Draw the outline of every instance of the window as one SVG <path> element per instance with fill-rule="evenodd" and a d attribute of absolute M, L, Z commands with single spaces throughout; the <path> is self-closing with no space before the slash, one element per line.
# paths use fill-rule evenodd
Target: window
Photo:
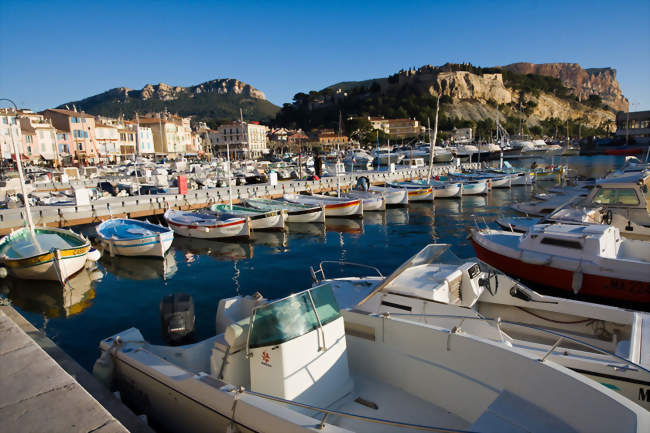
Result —
<path fill-rule="evenodd" d="M 618 189 L 617 192 L 616 205 L 639 205 L 639 200 L 634 189 Z"/>
<path fill-rule="evenodd" d="M 82 143 L 78 143 L 78 150 L 81 150 L 79 151 L 83 150 L 83 145 Z"/>
<path fill-rule="evenodd" d="M 2 123 L 6 125 L 6 124 L 10 123 L 8 121 L 8 118 L 7 117 L 3 117 L 2 120 L 3 122 Z"/>
<path fill-rule="evenodd" d="M 578 250 L 582 249 L 582 244 L 578 241 L 573 240 L 559 239 L 546 237 L 541 240 L 541 244 L 556 246 L 566 248 L 578 249 Z"/>
<path fill-rule="evenodd" d="M 602 189 L 597 192 L 592 201 L 593 203 L 598 204 L 614 204 L 615 200 L 616 193 L 614 189 Z"/>
<path fill-rule="evenodd" d="M 326 284 L 269 304 L 257 309 L 254 314 L 253 323 L 249 343 L 250 348 L 260 347 L 280 344 L 306 334 L 311 331 L 318 328 L 318 318 L 324 326 L 341 316 L 336 301 L 329 285 Z M 317 319 L 309 297 L 309 293 L 319 315 Z"/>
<path fill-rule="evenodd" d="M 45 135 L 44 131 L 40 130 L 38 131 L 39 139 L 44 139 L 45 137 Z"/>
<path fill-rule="evenodd" d="M 85 118 L 81 118 L 81 123 L 86 123 L 86 119 Z"/>

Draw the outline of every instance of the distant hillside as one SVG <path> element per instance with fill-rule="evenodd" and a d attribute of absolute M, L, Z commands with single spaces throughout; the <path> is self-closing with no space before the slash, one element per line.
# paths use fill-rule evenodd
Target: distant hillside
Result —
<path fill-rule="evenodd" d="M 264 93 L 247 84 L 234 79 L 217 79 L 189 87 L 173 87 L 163 83 L 155 85 L 149 84 L 139 91 L 123 87 L 111 89 L 103 93 L 63 104 L 57 108 L 74 107 L 90 114 L 115 117 L 119 116 L 132 117 L 137 113 L 159 112 L 163 110 L 185 116 L 193 116 L 196 120 L 205 121 L 220 119 L 235 119 L 240 117 L 240 108 L 242 108 L 245 118 L 263 121 L 268 121 L 274 118 L 280 108 L 265 99 Z"/>
<path fill-rule="evenodd" d="M 285 104 L 274 122 L 280 126 L 307 128 L 336 128 L 340 111 L 345 119 L 350 116 L 383 116 L 387 118 L 414 118 L 425 124 L 429 118 L 433 121 L 437 95 L 441 96 L 440 126 L 443 131 L 457 127 L 473 127 L 478 136 L 489 137 L 495 129 L 495 120 L 498 114 L 501 124 L 513 134 L 521 132 L 537 135 L 558 135 L 566 131 L 567 120 L 571 129 L 580 130 L 583 135 L 603 134 L 614 129 L 614 110 L 604 103 L 606 96 L 615 93 L 618 83 L 607 86 L 602 82 L 603 96 L 595 89 L 589 94 L 582 85 L 579 89 L 567 86 L 574 82 L 559 76 L 516 72 L 512 66 L 483 68 L 467 64 L 446 64 L 442 66 L 425 65 L 417 69 L 402 70 L 387 77 L 355 82 L 343 82 L 318 91 L 295 94 L 293 104 Z M 347 133 L 352 133 L 349 121 L 346 126 Z M 564 70 L 560 65 L 554 71 Z M 547 67 L 540 70 L 546 73 Z"/>

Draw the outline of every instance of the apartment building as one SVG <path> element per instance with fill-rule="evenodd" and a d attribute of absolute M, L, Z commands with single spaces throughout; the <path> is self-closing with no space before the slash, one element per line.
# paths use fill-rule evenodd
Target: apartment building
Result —
<path fill-rule="evenodd" d="M 14 110 L 6 109 L 0 109 L 0 151 L 3 159 L 11 159 L 14 154 L 14 145 L 20 148 L 22 143 L 21 128 Z"/>
<path fill-rule="evenodd" d="M 98 119 L 95 124 L 96 146 L 99 158 L 100 161 L 107 162 L 115 162 L 119 161 L 120 153 L 120 135 L 118 127 L 107 123 L 103 123 Z"/>
<path fill-rule="evenodd" d="M 257 157 L 268 152 L 267 137 L 268 127 L 260 124 L 255 121 L 243 122 L 239 121 L 235 121 L 219 126 L 215 139 L 212 143 L 217 148 L 220 153 L 224 153 L 229 146 L 230 151 L 239 157 Z"/>
<path fill-rule="evenodd" d="M 95 117 L 85 113 L 63 109 L 47 109 L 40 113 L 47 119 L 50 119 L 55 129 L 71 134 L 72 146 L 70 152 L 78 161 L 93 164 L 98 162 L 99 158 L 96 146 L 95 123 Z"/>
<path fill-rule="evenodd" d="M 372 129 L 380 130 L 394 138 L 400 138 L 413 137 L 424 133 L 426 129 L 418 120 L 406 118 L 396 119 L 387 119 L 382 116 L 381 117 L 371 116 L 366 117 L 356 117 L 356 119 L 366 119 L 370 122 Z M 355 117 L 351 117 L 350 119 L 355 119 Z"/>
<path fill-rule="evenodd" d="M 185 118 L 165 113 L 156 115 L 159 117 L 147 117 L 139 119 L 140 125 L 151 129 L 155 153 L 163 155 L 173 159 L 177 158 L 185 154 L 187 150 L 193 148 L 190 118 Z"/>
<path fill-rule="evenodd" d="M 23 141 L 23 154 L 30 159 L 35 161 L 41 159 L 48 161 L 56 161 L 58 164 L 58 150 L 56 144 L 56 130 L 48 119 L 45 119 L 43 115 L 35 113 L 30 110 L 19 110 L 19 119 Z"/>

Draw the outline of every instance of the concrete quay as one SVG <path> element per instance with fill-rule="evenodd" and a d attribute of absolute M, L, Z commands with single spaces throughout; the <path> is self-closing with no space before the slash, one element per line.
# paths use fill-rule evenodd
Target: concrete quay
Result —
<path fill-rule="evenodd" d="M 0 431 L 16 433 L 41 432 L 63 433 L 74 432 L 112 433 L 130 432 L 139 433 L 154 433 L 151 429 L 127 408 L 89 373 L 28 322 L 12 307 L 0 306 L 0 397 Z"/>
<path fill-rule="evenodd" d="M 40 226 L 67 227 L 83 224 L 98 223 L 109 218 L 136 218 L 162 214 L 169 208 L 184 210 L 198 209 L 217 203 L 228 203 L 228 187 L 192 190 L 185 194 L 174 194 L 115 197 L 97 200 L 88 205 L 80 206 L 32 206 L 32 217 L 35 224 Z M 317 181 L 280 181 L 277 185 L 261 184 L 232 186 L 232 195 L 235 203 L 247 198 L 279 198 L 285 193 L 299 193 L 307 190 L 317 192 L 329 191 L 337 188 L 337 177 L 327 177 Z M 428 166 L 415 169 L 409 168 L 388 172 L 362 171 L 339 176 L 340 185 L 345 188 L 354 186 L 360 177 L 365 176 L 373 184 L 422 178 L 428 176 Z M 0 210 L 0 236 L 25 225 L 26 217 L 23 208 Z M 452 167 L 450 164 L 443 166 L 435 166 L 433 170 L 434 175 L 447 173 Z M 463 168 L 476 168 L 478 163 L 464 163 Z M 58 189 L 65 189 L 63 185 L 53 185 Z M 37 190 L 39 185 L 34 185 Z"/>

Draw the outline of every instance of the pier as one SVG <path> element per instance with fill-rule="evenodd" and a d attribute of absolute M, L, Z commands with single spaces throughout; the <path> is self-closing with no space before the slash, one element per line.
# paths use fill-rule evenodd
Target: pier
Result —
<path fill-rule="evenodd" d="M 193 210 L 219 203 L 227 203 L 229 199 L 228 187 L 192 190 L 185 194 L 165 194 L 107 198 L 81 206 L 70 205 L 64 206 L 32 206 L 32 217 L 36 226 L 67 227 L 76 225 L 98 223 L 109 218 L 139 218 L 164 214 L 167 209 Z M 428 176 L 428 167 L 400 169 L 392 172 L 360 171 L 336 177 L 326 177 L 316 181 L 280 181 L 276 185 L 264 184 L 241 185 L 232 187 L 232 199 L 236 203 L 248 198 L 277 198 L 286 193 L 299 193 L 304 191 L 321 192 L 336 190 L 338 183 L 343 188 L 353 187 L 360 177 L 367 177 L 371 184 L 382 184 L 386 182 L 418 179 Z M 12 209 L 0 210 L 0 235 L 4 235 L 25 225 L 26 218 L 24 207 Z M 86 180 L 78 184 L 34 184 L 34 190 L 41 191 L 48 187 L 52 190 L 70 189 L 74 186 L 94 186 L 98 182 Z M 433 167 L 433 176 L 445 174 L 451 169 L 451 165 Z M 478 163 L 465 163 L 463 168 L 476 168 Z"/>
<path fill-rule="evenodd" d="M 154 433 L 151 429 L 128 409 L 84 369 L 27 321 L 11 306 L 0 306 L 0 366 L 0 389 L 0 417 L 2 424 L 0 430 L 8 432 L 76 432 L 112 433 L 128 432 L 136 433 Z"/>

